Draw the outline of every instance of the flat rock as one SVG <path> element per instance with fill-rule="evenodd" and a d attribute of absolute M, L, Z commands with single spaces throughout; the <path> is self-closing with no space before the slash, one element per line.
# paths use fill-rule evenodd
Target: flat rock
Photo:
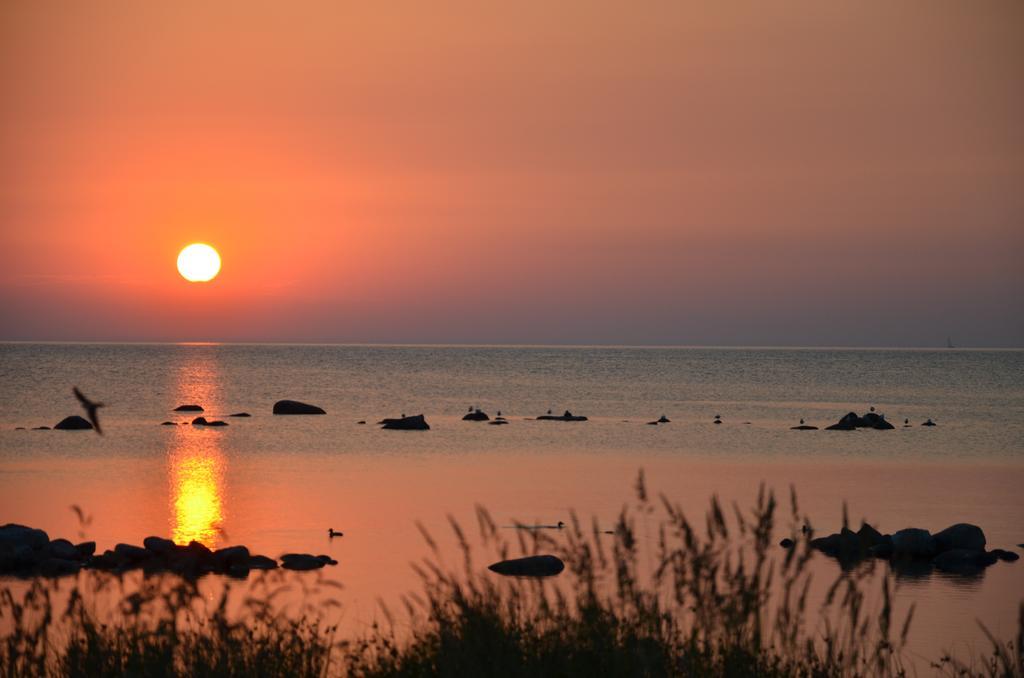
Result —
<path fill-rule="evenodd" d="M 92 430 L 93 426 L 89 421 L 78 415 L 71 415 L 63 419 L 54 426 L 54 430 Z"/>
<path fill-rule="evenodd" d="M 180 405 L 172 410 L 178 412 L 204 412 L 204 408 L 198 405 L 194 404 L 183 404 L 185 405 Z"/>
<path fill-rule="evenodd" d="M 817 426 L 809 425 L 802 424 L 797 426 L 790 427 L 791 430 L 819 430 Z"/>
<path fill-rule="evenodd" d="M 955 549 L 962 549 L 978 551 L 984 551 L 986 544 L 986 538 L 981 528 L 975 525 L 963 523 L 957 523 L 935 534 L 934 538 L 938 552 Z"/>
<path fill-rule="evenodd" d="M 504 419 L 496 419 L 494 420 L 489 422 L 489 425 L 506 425 L 510 422 Z"/>
<path fill-rule="evenodd" d="M 573 421 L 571 422 L 580 421 L 586 421 L 589 419 L 585 416 L 581 416 L 573 415 L 570 411 L 566 410 L 562 415 L 551 415 L 549 414 L 536 417 L 535 420 L 546 421 Z"/>
<path fill-rule="evenodd" d="M 281 558 L 282 562 L 281 567 L 292 570 L 305 571 L 323 568 L 326 562 L 318 557 L 310 554 L 300 554 L 290 553 L 284 554 Z"/>
<path fill-rule="evenodd" d="M 564 564 L 562 560 L 552 555 L 539 555 L 501 561 L 491 565 L 487 568 L 501 575 L 510 576 L 528 576 L 533 577 L 554 576 L 564 571 Z"/>
<path fill-rule="evenodd" d="M 423 414 L 409 416 L 398 418 L 386 418 L 378 422 L 383 429 L 396 430 L 429 430 L 430 428 Z"/>
<path fill-rule="evenodd" d="M 1007 562 L 1013 562 L 1019 560 L 1020 556 L 1016 553 L 1001 549 L 994 549 L 988 553 L 990 553 L 995 556 L 1000 560 Z"/>
<path fill-rule="evenodd" d="M 31 430 L 51 430 L 50 427 L 46 426 L 37 426 L 39 427 L 35 427 Z"/>
<path fill-rule="evenodd" d="M 227 415 L 230 417 L 234 417 L 245 418 L 253 416 L 250 413 L 246 412 L 240 412 L 238 413 L 234 413 Z"/>
<path fill-rule="evenodd" d="M 468 413 L 462 417 L 462 421 L 489 421 L 491 417 L 481 410 L 477 409 L 477 410 Z"/>
<path fill-rule="evenodd" d="M 267 570 L 271 569 L 275 569 L 278 567 L 278 563 L 274 559 L 261 555 L 250 555 L 248 563 L 249 569 Z"/>
<path fill-rule="evenodd" d="M 160 424 L 162 426 L 177 426 L 176 422 L 169 421 L 165 421 Z"/>
<path fill-rule="evenodd" d="M 273 404 L 273 414 L 278 415 L 322 415 L 327 413 L 321 408 L 313 405 L 291 400 L 280 400 Z"/>

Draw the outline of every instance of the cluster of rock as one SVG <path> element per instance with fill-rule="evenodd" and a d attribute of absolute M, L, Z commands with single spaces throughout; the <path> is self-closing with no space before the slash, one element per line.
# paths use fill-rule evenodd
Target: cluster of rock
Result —
<path fill-rule="evenodd" d="M 860 428 L 869 428 L 879 430 L 888 430 L 896 428 L 885 419 L 884 415 L 871 411 L 859 417 L 855 412 L 851 412 L 845 415 L 836 423 L 825 428 L 825 430 L 854 430 Z"/>
<path fill-rule="evenodd" d="M 998 560 L 1015 561 L 1019 559 L 1018 554 L 1000 549 L 986 550 L 986 537 L 980 527 L 965 523 L 955 524 L 933 535 L 929 531 L 919 528 L 906 528 L 891 534 L 883 534 L 864 522 L 856 532 L 844 527 L 841 532 L 810 540 L 810 546 L 844 562 L 851 562 L 867 557 L 874 557 L 897 561 L 929 562 L 936 568 L 943 571 L 966 574 L 976 573 L 993 564 Z M 784 540 L 784 546 L 792 546 L 792 540 Z"/>
<path fill-rule="evenodd" d="M 536 577 L 555 576 L 564 570 L 564 562 L 556 556 L 550 555 L 536 555 L 521 558 L 505 560 L 490 565 L 488 569 L 499 574 L 507 576 Z"/>
<path fill-rule="evenodd" d="M 424 414 L 406 416 L 404 414 L 397 418 L 386 418 L 376 423 L 384 429 L 391 430 L 429 430 L 431 426 L 426 422 Z"/>
<path fill-rule="evenodd" d="M 461 418 L 463 421 L 478 422 L 487 422 L 491 425 L 505 425 L 509 423 L 501 414 L 500 410 L 492 421 L 488 414 L 479 408 L 470 408 L 469 412 Z"/>
<path fill-rule="evenodd" d="M 253 570 L 275 569 L 280 566 L 276 560 L 267 556 L 251 554 L 246 546 L 234 546 L 213 550 L 194 540 L 183 547 L 168 539 L 152 536 L 145 539 L 142 546 L 121 544 L 96 556 L 96 542 L 86 542 L 76 545 L 65 539 L 50 540 L 45 531 L 15 524 L 0 526 L 0 573 L 24 576 L 57 576 L 73 574 L 84 568 L 119 573 L 140 568 L 147 572 L 170 572 L 189 578 L 213 573 L 245 578 Z M 338 563 L 327 555 L 297 554 L 292 553 L 281 556 L 280 568 L 307 571 Z"/>

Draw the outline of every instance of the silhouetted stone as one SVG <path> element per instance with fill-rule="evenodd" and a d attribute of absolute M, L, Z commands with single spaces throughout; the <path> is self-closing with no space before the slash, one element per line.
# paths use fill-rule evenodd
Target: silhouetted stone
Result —
<path fill-rule="evenodd" d="M 204 426 L 208 424 L 208 420 L 205 417 L 201 416 L 193 419 L 190 423 L 194 426 Z"/>
<path fill-rule="evenodd" d="M 928 419 L 928 420 L 922 423 L 921 426 L 932 427 L 936 426 L 937 424 L 930 419 Z"/>
<path fill-rule="evenodd" d="M 161 423 L 161 426 L 177 426 L 176 422 L 169 421 L 165 421 Z"/>
<path fill-rule="evenodd" d="M 932 560 L 932 564 L 938 569 L 948 572 L 966 574 L 975 573 L 996 562 L 997 558 L 991 554 L 982 551 L 963 549 L 951 549 L 940 554 Z"/>
<path fill-rule="evenodd" d="M 585 416 L 581 416 L 573 415 L 568 409 L 561 415 L 544 415 L 536 417 L 536 420 L 553 421 L 586 421 L 589 419 Z"/>
<path fill-rule="evenodd" d="M 660 423 L 657 421 L 651 421 L 646 423 L 648 424 L 646 425 L 651 425 L 656 426 Z"/>
<path fill-rule="evenodd" d="M 817 426 L 801 424 L 796 426 L 790 427 L 792 431 L 793 430 L 818 430 Z"/>
<path fill-rule="evenodd" d="M 462 417 L 462 421 L 489 421 L 490 417 L 486 413 L 479 409 L 473 411 L 468 413 Z"/>
<path fill-rule="evenodd" d="M 143 539 L 143 544 L 146 549 L 162 556 L 168 556 L 177 552 L 179 547 L 171 540 L 155 536 L 150 536 Z"/>
<path fill-rule="evenodd" d="M 506 425 L 510 422 L 504 419 L 496 419 L 494 420 L 489 422 L 489 425 Z"/>
<path fill-rule="evenodd" d="M 564 570 L 564 562 L 554 555 L 539 555 L 501 561 L 490 565 L 488 569 L 506 576 L 524 576 L 539 577 L 556 575 Z"/>
<path fill-rule="evenodd" d="M 273 406 L 273 414 L 278 415 L 322 415 L 327 413 L 322 408 L 297 401 L 289 400 L 279 400 Z"/>
<path fill-rule="evenodd" d="M 214 420 L 210 421 L 207 421 L 205 425 L 211 427 L 221 427 L 228 426 L 228 423 L 220 420 Z"/>
<path fill-rule="evenodd" d="M 44 430 L 46 431 L 51 430 L 50 427 L 46 426 L 37 426 L 39 427 L 35 427 L 31 430 L 43 431 Z"/>
<path fill-rule="evenodd" d="M 366 423 L 366 421 L 364 420 L 360 420 L 356 423 L 359 425 L 365 425 Z"/>
<path fill-rule="evenodd" d="M 892 535 L 882 535 L 880 541 L 875 545 L 868 549 L 868 554 L 874 557 L 887 559 L 891 557 L 893 553 Z"/>
<path fill-rule="evenodd" d="M 430 428 L 425 419 L 423 414 L 398 418 L 386 418 L 377 423 L 381 424 L 383 429 L 400 430 L 429 430 Z"/>
<path fill-rule="evenodd" d="M 140 563 L 151 558 L 153 554 L 145 548 L 128 544 L 120 543 L 115 546 L 114 553 L 130 563 Z"/>
<path fill-rule="evenodd" d="M 235 417 L 244 418 L 251 417 L 251 414 L 247 412 L 238 412 L 240 413 L 235 413 L 227 415 L 230 417 Z"/>
<path fill-rule="evenodd" d="M 892 536 L 893 556 L 897 558 L 932 558 L 937 551 L 935 540 L 931 534 L 926 530 L 918 528 L 908 528 L 895 532 Z"/>
<path fill-rule="evenodd" d="M 45 548 L 49 543 L 49 538 L 46 532 L 40 529 L 31 528 L 23 525 L 9 523 L 0 527 L 0 545 L 22 545 L 33 550 L 40 550 Z"/>
<path fill-rule="evenodd" d="M 825 430 L 854 430 L 858 428 L 870 428 L 878 430 L 888 430 L 896 428 L 892 424 L 885 420 L 884 416 L 875 412 L 870 412 L 862 416 L 858 416 L 855 412 L 849 412 L 840 419 L 837 423 L 827 427 Z"/>
<path fill-rule="evenodd" d="M 670 420 L 664 415 L 663 415 L 655 422 L 661 424 L 666 423 L 670 423 Z"/>
<path fill-rule="evenodd" d="M 93 426 L 90 422 L 82 417 L 76 415 L 72 415 L 63 419 L 54 426 L 54 430 L 92 430 Z"/>
<path fill-rule="evenodd" d="M 321 554 L 316 557 L 326 565 L 331 565 L 333 566 L 338 564 L 338 561 L 325 554 Z"/>
<path fill-rule="evenodd" d="M 49 542 L 47 549 L 48 553 L 51 557 L 66 560 L 71 560 L 76 561 L 82 558 L 81 554 L 71 542 L 65 539 L 59 538 Z"/>
<path fill-rule="evenodd" d="M 94 554 L 96 549 L 96 544 L 92 541 L 88 541 L 77 544 L 75 547 L 78 552 L 81 559 L 86 560 Z"/>
<path fill-rule="evenodd" d="M 184 404 L 186 405 L 181 405 L 173 409 L 173 411 L 180 412 L 204 412 L 204 408 L 198 405 L 194 404 Z"/>
<path fill-rule="evenodd" d="M 951 526 L 933 535 L 936 545 L 937 551 L 941 552 L 946 550 L 959 549 L 979 551 L 984 551 L 986 544 L 986 538 L 981 528 L 972 524 L 960 523 Z"/>
<path fill-rule="evenodd" d="M 289 553 L 281 557 L 282 562 L 281 567 L 292 570 L 305 571 L 322 568 L 327 563 L 323 560 L 310 554 L 299 554 Z"/>
<path fill-rule="evenodd" d="M 262 555 L 250 555 L 248 563 L 248 567 L 251 569 L 267 570 L 272 569 L 276 569 L 278 566 L 277 562 L 273 559 Z"/>
<path fill-rule="evenodd" d="M 787 549 L 793 548 L 795 544 L 793 540 L 789 538 L 785 538 L 780 541 L 780 546 Z"/>
<path fill-rule="evenodd" d="M 239 545 L 216 550 L 213 554 L 214 563 L 218 570 L 228 570 L 234 566 L 243 566 L 247 569 L 249 568 L 250 554 L 248 548 L 242 545 Z"/>
<path fill-rule="evenodd" d="M 990 553 L 996 556 L 1000 560 L 1008 562 L 1013 562 L 1019 560 L 1020 556 L 1016 553 L 1009 551 L 1001 549 L 993 549 Z"/>

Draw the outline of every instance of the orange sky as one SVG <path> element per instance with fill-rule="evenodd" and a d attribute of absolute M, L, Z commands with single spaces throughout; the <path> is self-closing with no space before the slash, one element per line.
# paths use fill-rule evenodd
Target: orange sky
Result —
<path fill-rule="evenodd" d="M 76 3 L 41 0 L 0 6 L 0 339 L 911 345 L 1024 345 L 1024 3 L 810 1 L 766 3 L 457 2 L 417 3 L 276 2 Z M 225 261 L 220 278 L 206 285 L 184 283 L 173 266 L 179 248 L 194 240 L 214 244 Z"/>

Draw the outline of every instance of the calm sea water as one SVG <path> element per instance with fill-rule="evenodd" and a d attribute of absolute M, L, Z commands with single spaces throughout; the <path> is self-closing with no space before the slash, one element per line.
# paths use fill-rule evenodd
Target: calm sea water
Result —
<path fill-rule="evenodd" d="M 358 625 L 376 618 L 378 597 L 389 601 L 419 585 L 408 564 L 426 554 L 414 522 L 443 533 L 447 514 L 472 524 L 474 504 L 484 504 L 500 522 L 557 522 L 573 511 L 609 524 L 630 497 L 637 470 L 644 468 L 650 486 L 700 517 L 711 495 L 751 505 L 761 482 L 785 496 L 791 483 L 819 529 L 838 530 L 842 504 L 887 532 L 912 525 L 936 530 L 962 520 L 983 526 L 992 546 L 1012 548 L 1024 539 L 1024 351 L 986 351 L 240 345 L 0 344 L 0 521 L 42 526 L 53 537 L 86 534 L 104 548 L 156 534 L 220 545 L 239 542 L 271 555 L 294 550 L 332 553 L 341 563 L 327 573 L 344 583 L 347 620 Z M 912 637 L 914 651 L 934 657 L 940 649 L 980 650 L 974 618 L 1009 639 L 1024 590 L 1024 564 L 998 564 L 972 579 L 934 575 L 901 582 L 898 603 L 919 605 Z M 16 430 L 48 425 L 79 411 L 71 386 L 108 405 L 102 412 L 105 433 Z M 894 431 L 791 432 L 800 417 L 822 428 L 850 410 L 863 412 L 871 405 L 899 427 Z M 188 421 L 174 406 L 197 402 L 214 418 L 244 410 L 254 415 L 221 429 L 158 426 L 163 420 Z M 270 406 L 282 397 L 315 403 L 329 412 L 321 417 L 273 417 Z M 381 431 L 372 422 L 401 414 L 426 414 L 430 432 Z M 470 405 L 507 416 L 510 426 L 493 426 L 460 421 Z M 550 409 L 587 415 L 586 424 L 527 420 Z M 835 563 L 819 556 L 815 561 L 824 581 L 839 574 Z M 81 505 L 93 518 L 84 529 L 69 507 Z M 326 540 L 327 527 L 346 531 L 344 539 Z M 664 413 L 672 424 L 645 425 Z M 932 429 L 918 425 L 928 417 L 939 424 Z"/>

